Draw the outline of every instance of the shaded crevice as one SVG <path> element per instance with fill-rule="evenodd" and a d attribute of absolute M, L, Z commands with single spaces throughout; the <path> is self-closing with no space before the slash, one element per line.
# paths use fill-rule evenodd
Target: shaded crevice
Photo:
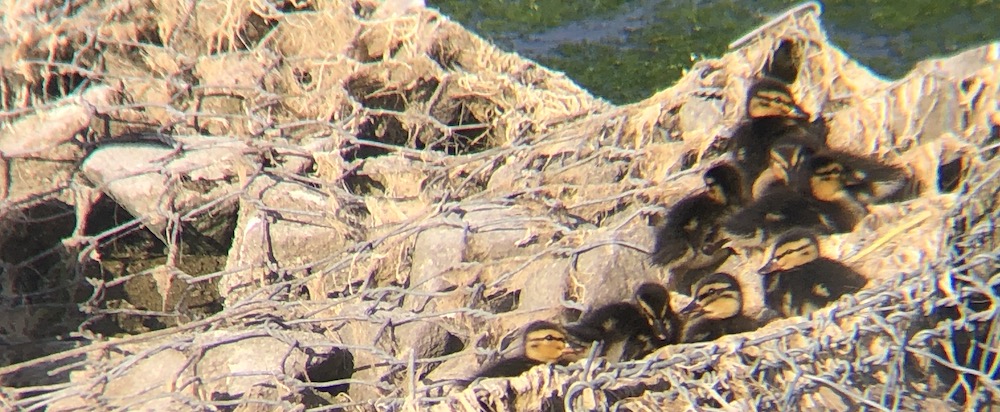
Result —
<path fill-rule="evenodd" d="M 962 156 L 948 162 L 940 164 L 938 168 L 938 174 L 937 184 L 939 192 L 944 193 L 949 193 L 953 192 L 960 187 L 964 179 L 965 171 L 965 160 Z"/>
<path fill-rule="evenodd" d="M 319 362 L 307 367 L 306 372 L 309 381 L 316 383 L 331 382 L 350 378 L 354 374 L 355 362 L 353 354 L 349 351 L 345 350 L 338 350 L 325 359 Z M 335 385 L 314 387 L 316 391 L 332 395 L 348 392 L 349 388 L 349 384 L 339 384 Z"/>
<path fill-rule="evenodd" d="M 485 298 L 485 305 L 488 310 L 496 314 L 510 312 L 516 309 L 519 305 L 519 300 L 520 290 L 490 296 Z"/>
<path fill-rule="evenodd" d="M 796 80 L 799 69 L 799 59 L 797 47 L 792 40 L 784 39 L 780 43 L 778 48 L 772 53 L 763 71 L 766 76 L 772 77 L 783 81 L 790 84 Z"/>
<path fill-rule="evenodd" d="M 449 127 L 452 132 L 450 136 L 441 136 L 436 141 L 428 142 L 428 149 L 441 151 L 450 155 L 460 155 L 480 152 L 493 146 L 490 133 L 491 128 L 486 120 L 489 116 L 489 112 L 495 110 L 495 105 L 482 99 L 459 99 L 449 101 L 450 107 L 437 110 L 435 116 Z"/>

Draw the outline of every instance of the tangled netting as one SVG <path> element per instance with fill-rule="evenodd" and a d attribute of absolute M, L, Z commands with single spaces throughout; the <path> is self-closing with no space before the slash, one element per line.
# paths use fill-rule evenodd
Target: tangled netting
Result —
<path fill-rule="evenodd" d="M 0 406 L 20 410 L 594 410 L 888 410 L 979 409 L 998 403 L 998 195 L 1000 191 L 1000 45 L 993 43 L 947 58 L 925 61 L 896 82 L 878 78 L 830 44 L 819 23 L 819 8 L 812 2 L 791 10 L 739 40 L 721 58 L 698 61 L 676 85 L 635 104 L 617 107 L 595 98 L 561 75 L 496 48 L 418 2 L 220 0 L 193 2 L 133 0 L 62 2 L 40 0 L 6 3 L 0 41 L 0 289 Z M 485 363 L 517 351 L 518 328 L 535 319 L 568 322 L 590 307 L 626 298 L 644 280 L 672 281 L 670 272 L 647 263 L 653 228 L 671 204 L 700 186 L 700 173 L 720 159 L 727 140 L 742 121 L 747 85 L 763 73 L 786 78 L 801 107 L 826 120 L 830 145 L 908 168 L 913 195 L 903 201 L 874 206 L 855 231 L 822 239 L 822 254 L 850 264 L 870 280 L 869 287 L 807 318 L 780 319 L 759 330 L 706 343 L 666 346 L 644 360 L 613 364 L 594 356 L 567 366 L 540 366 L 519 377 L 457 385 Z M 749 316 L 761 311 L 760 252 L 746 251 L 722 266 L 742 283 Z M 689 299 L 678 289 L 674 305 Z"/>

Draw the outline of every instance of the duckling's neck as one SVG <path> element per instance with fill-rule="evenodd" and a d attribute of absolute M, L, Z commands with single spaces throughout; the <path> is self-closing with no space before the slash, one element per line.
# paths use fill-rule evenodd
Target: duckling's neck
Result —
<path fill-rule="evenodd" d="M 762 117 L 757 117 L 752 119 L 752 126 L 756 132 L 773 132 L 791 128 L 803 127 L 803 120 L 786 116 L 764 116 Z"/>

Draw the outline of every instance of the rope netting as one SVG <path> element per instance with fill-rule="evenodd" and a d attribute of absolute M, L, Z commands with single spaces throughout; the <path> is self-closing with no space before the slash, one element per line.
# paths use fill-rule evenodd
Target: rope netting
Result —
<path fill-rule="evenodd" d="M 7 409 L 292 410 L 683 410 L 849 410 L 978 409 L 998 403 L 998 242 L 995 227 L 1000 179 L 1000 45 L 994 43 L 947 58 L 925 61 L 896 82 L 878 78 L 829 43 L 812 3 L 791 10 L 734 43 L 729 54 L 697 62 L 676 85 L 636 104 L 618 107 L 593 97 L 560 74 L 496 48 L 436 12 L 402 1 L 226 1 L 174 2 L 120 0 L 104 2 L 11 2 L 5 5 L 0 76 L 0 311 L 0 405 Z M 793 92 L 802 108 L 826 120 L 829 145 L 907 168 L 913 180 L 906 200 L 874 206 L 855 231 L 822 238 L 822 255 L 843 261 L 870 279 L 869 287 L 807 318 L 781 319 L 752 332 L 705 343 L 666 346 L 644 360 L 613 364 L 594 356 L 567 366 L 541 366 L 517 378 L 485 380 L 459 387 L 484 364 L 517 350 L 518 328 L 536 319 L 568 322 L 590 307 L 628 298 L 635 286 L 650 279 L 671 283 L 668 272 L 647 262 L 653 227 L 670 205 L 699 187 L 702 172 L 721 157 L 727 139 L 742 120 L 747 87 L 761 73 L 794 73 Z M 759 250 L 731 257 L 722 267 L 741 281 L 748 316 L 763 311 Z M 689 298 L 679 289 L 674 308 Z"/>

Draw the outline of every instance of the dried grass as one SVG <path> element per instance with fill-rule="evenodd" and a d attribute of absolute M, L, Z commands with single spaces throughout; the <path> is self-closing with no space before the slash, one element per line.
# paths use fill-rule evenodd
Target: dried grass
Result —
<path fill-rule="evenodd" d="M 206 3 L 84 4 L 76 14 L 42 3 L 53 19 L 7 29 L 43 33 L 63 31 L 61 39 L 90 38 L 92 42 L 41 41 L 40 33 L 6 40 L 0 80 L 3 119 L 10 130 L 39 129 L 34 123 L 72 103 L 84 107 L 86 129 L 69 144 L 85 147 L 68 155 L 75 162 L 108 144 L 156 143 L 172 149 L 164 165 L 206 144 L 238 148 L 239 160 L 219 159 L 219 175 L 160 168 L 168 201 L 215 184 L 235 193 L 196 206 L 172 202 L 101 233 L 80 229 L 104 184 L 90 182 L 56 149 L 32 147 L 32 160 L 2 154 L 9 177 L 0 228 L 16 233 L 31 223 L 26 214 L 48 201 L 72 204 L 78 227 L 50 251 L 4 266 L 4 312 L 29 312 L 37 307 L 17 285 L 44 258 L 61 253 L 63 291 L 88 281 L 95 293 L 80 306 L 93 319 L 120 314 L 175 321 L 165 329 L 119 338 L 99 337 L 81 327 L 78 347 L 23 357 L 0 368 L 0 404 L 13 409 L 49 409 L 150 407 L 200 409 L 227 407 L 411 410 L 519 410 L 561 404 L 570 409 L 915 409 L 932 408 L 927 395 L 953 396 L 970 409 L 996 399 L 996 358 L 971 356 L 962 343 L 996 344 L 996 239 L 1000 65 L 997 44 L 923 64 L 897 82 L 878 78 L 830 44 L 811 5 L 794 10 L 752 33 L 719 59 L 700 61 L 676 85 L 638 103 L 617 108 L 591 96 L 560 74 L 501 51 L 431 10 L 391 11 L 373 3 L 313 2 L 282 4 L 227 1 Z M 906 202 L 875 206 L 856 231 L 823 239 L 824 255 L 845 260 L 872 280 L 872 286 L 811 317 L 779 320 L 756 332 L 707 343 L 666 347 L 647 360 L 617 364 L 591 359 L 563 368 L 539 367 L 516 379 L 486 381 L 458 392 L 447 378 L 470 374 L 516 335 L 511 331 L 533 319 L 564 319 L 569 311 L 623 298 L 641 280 L 668 280 L 668 274 L 647 264 L 651 223 L 693 188 L 743 117 L 745 90 L 783 44 L 792 44 L 801 63 L 792 90 L 805 109 L 828 120 L 832 146 L 905 166 L 912 172 L 918 194 Z M 163 305 L 115 310 L 102 293 L 128 280 L 87 276 L 109 244 L 146 224 L 168 244 L 167 264 L 129 276 L 159 279 Z M 255 348 L 243 338 L 192 345 L 189 337 L 209 331 L 276 338 L 299 363 L 261 365 L 257 372 L 200 362 L 209 347 Z M 184 259 L 181 244 L 209 233 L 221 214 L 236 223 L 225 269 L 187 274 L 175 266 Z M 749 315 L 763 309 L 759 281 L 750 270 L 764 257 L 750 252 L 725 263 L 745 285 Z M 150 374 L 151 387 L 107 387 L 156 364 L 155 353 L 183 354 L 170 377 Z M 223 309 L 199 320 L 186 307 L 192 285 L 219 285 Z M 0 322 L 12 344 L 30 344 L 43 320 L 26 316 Z M 80 86 L 91 91 L 110 86 L 116 97 L 81 105 L 71 92 Z M 42 43 L 50 49 L 51 63 L 26 54 Z M 252 381 L 250 391 L 217 383 Z M 176 295 L 167 285 L 189 285 Z"/>

